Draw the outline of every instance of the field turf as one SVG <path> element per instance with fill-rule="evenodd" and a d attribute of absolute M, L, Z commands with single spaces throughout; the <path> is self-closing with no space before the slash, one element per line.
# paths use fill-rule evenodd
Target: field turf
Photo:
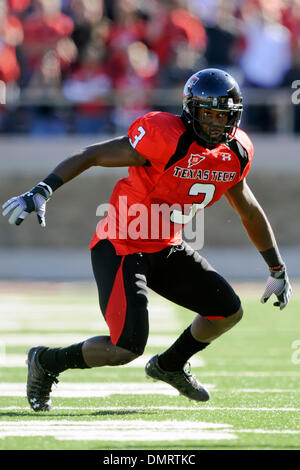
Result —
<path fill-rule="evenodd" d="M 149 357 L 164 350 L 193 319 L 194 314 L 151 293 L 149 306 L 150 336 L 144 356 L 125 366 L 68 371 L 61 375 L 59 384 L 53 388 L 53 410 L 49 413 L 35 413 L 29 408 L 25 393 L 27 371 L 25 363 L 27 349 L 34 345 L 62 346 L 81 341 L 89 337 L 108 333 L 98 308 L 98 301 L 94 283 L 60 283 L 56 284 L 38 283 L 1 283 L 0 289 L 1 328 L 0 341 L 0 450 L 139 450 L 196 450 L 281 449 L 300 450 L 300 285 L 294 285 L 294 295 L 288 307 L 283 312 L 272 306 L 272 299 L 264 306 L 258 301 L 264 289 L 262 284 L 240 284 L 235 286 L 243 302 L 245 314 L 240 323 L 191 360 L 192 371 L 202 383 L 206 384 L 211 394 L 211 400 L 204 404 L 192 402 L 178 395 L 176 391 L 163 382 L 154 382 L 145 378 L 144 365 Z"/>

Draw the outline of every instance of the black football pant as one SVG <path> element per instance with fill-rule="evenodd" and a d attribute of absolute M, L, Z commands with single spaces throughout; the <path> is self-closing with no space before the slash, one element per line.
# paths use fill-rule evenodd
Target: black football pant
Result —
<path fill-rule="evenodd" d="M 126 255 L 117 255 L 111 242 L 107 240 L 101 240 L 91 251 L 93 271 L 98 288 L 100 307 L 110 331 L 111 342 L 138 355 L 142 354 L 146 345 L 149 332 L 147 286 L 157 293 L 175 303 L 201 315 L 209 319 L 221 319 L 236 313 L 240 307 L 240 300 L 228 282 L 211 267 L 207 261 L 184 242 L 178 246 L 168 247 L 156 253 L 138 253 Z"/>

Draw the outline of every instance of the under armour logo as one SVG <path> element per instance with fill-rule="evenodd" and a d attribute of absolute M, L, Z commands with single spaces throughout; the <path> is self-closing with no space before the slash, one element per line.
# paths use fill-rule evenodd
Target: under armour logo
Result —
<path fill-rule="evenodd" d="M 33 196 L 33 193 L 32 192 L 28 192 L 27 194 L 26 192 L 26 196 Z"/>
<path fill-rule="evenodd" d="M 224 161 L 229 160 L 230 162 L 231 158 L 231 154 L 223 153 L 222 156 L 222 160 Z"/>

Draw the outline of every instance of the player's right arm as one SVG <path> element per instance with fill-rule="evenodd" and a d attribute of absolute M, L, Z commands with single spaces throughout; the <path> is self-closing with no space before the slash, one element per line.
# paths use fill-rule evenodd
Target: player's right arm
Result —
<path fill-rule="evenodd" d="M 133 166 L 143 165 L 146 161 L 133 147 L 130 143 L 128 137 L 124 136 L 89 146 L 72 156 L 63 161 L 42 181 L 26 193 L 12 198 L 7 201 L 3 204 L 3 216 L 10 214 L 9 223 L 13 224 L 20 225 L 29 213 L 36 212 L 40 226 L 45 227 L 45 217 L 46 203 L 50 198 L 55 190 L 65 183 L 71 180 L 83 172 L 94 166 L 114 167 Z"/>
<path fill-rule="evenodd" d="M 145 164 L 147 160 L 135 150 L 129 142 L 129 138 L 126 136 L 122 136 L 114 139 L 99 143 L 97 143 L 87 147 L 83 150 L 60 163 L 53 171 L 52 173 L 56 175 L 62 179 L 63 183 L 67 182 L 93 166 L 115 167 L 132 166 L 137 166 Z"/>

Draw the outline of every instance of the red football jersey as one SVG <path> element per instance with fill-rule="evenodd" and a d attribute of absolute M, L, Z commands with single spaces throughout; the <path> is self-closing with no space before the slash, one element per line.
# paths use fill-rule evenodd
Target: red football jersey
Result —
<path fill-rule="evenodd" d="M 243 179 L 249 173 L 253 152 L 252 141 L 244 131 L 237 129 L 233 139 L 227 144 L 219 144 L 211 149 L 200 145 L 191 131 L 179 116 L 164 112 L 151 112 L 135 120 L 128 130 L 129 143 L 148 161 L 144 165 L 129 167 L 129 177 L 118 180 L 111 197 L 107 216 L 100 221 L 90 246 L 91 249 L 100 239 L 107 238 L 113 243 L 117 254 L 123 255 L 138 252 L 156 252 L 170 245 L 179 244 L 182 240 L 182 227 L 191 220 L 196 212 L 215 203 L 231 187 Z"/>

